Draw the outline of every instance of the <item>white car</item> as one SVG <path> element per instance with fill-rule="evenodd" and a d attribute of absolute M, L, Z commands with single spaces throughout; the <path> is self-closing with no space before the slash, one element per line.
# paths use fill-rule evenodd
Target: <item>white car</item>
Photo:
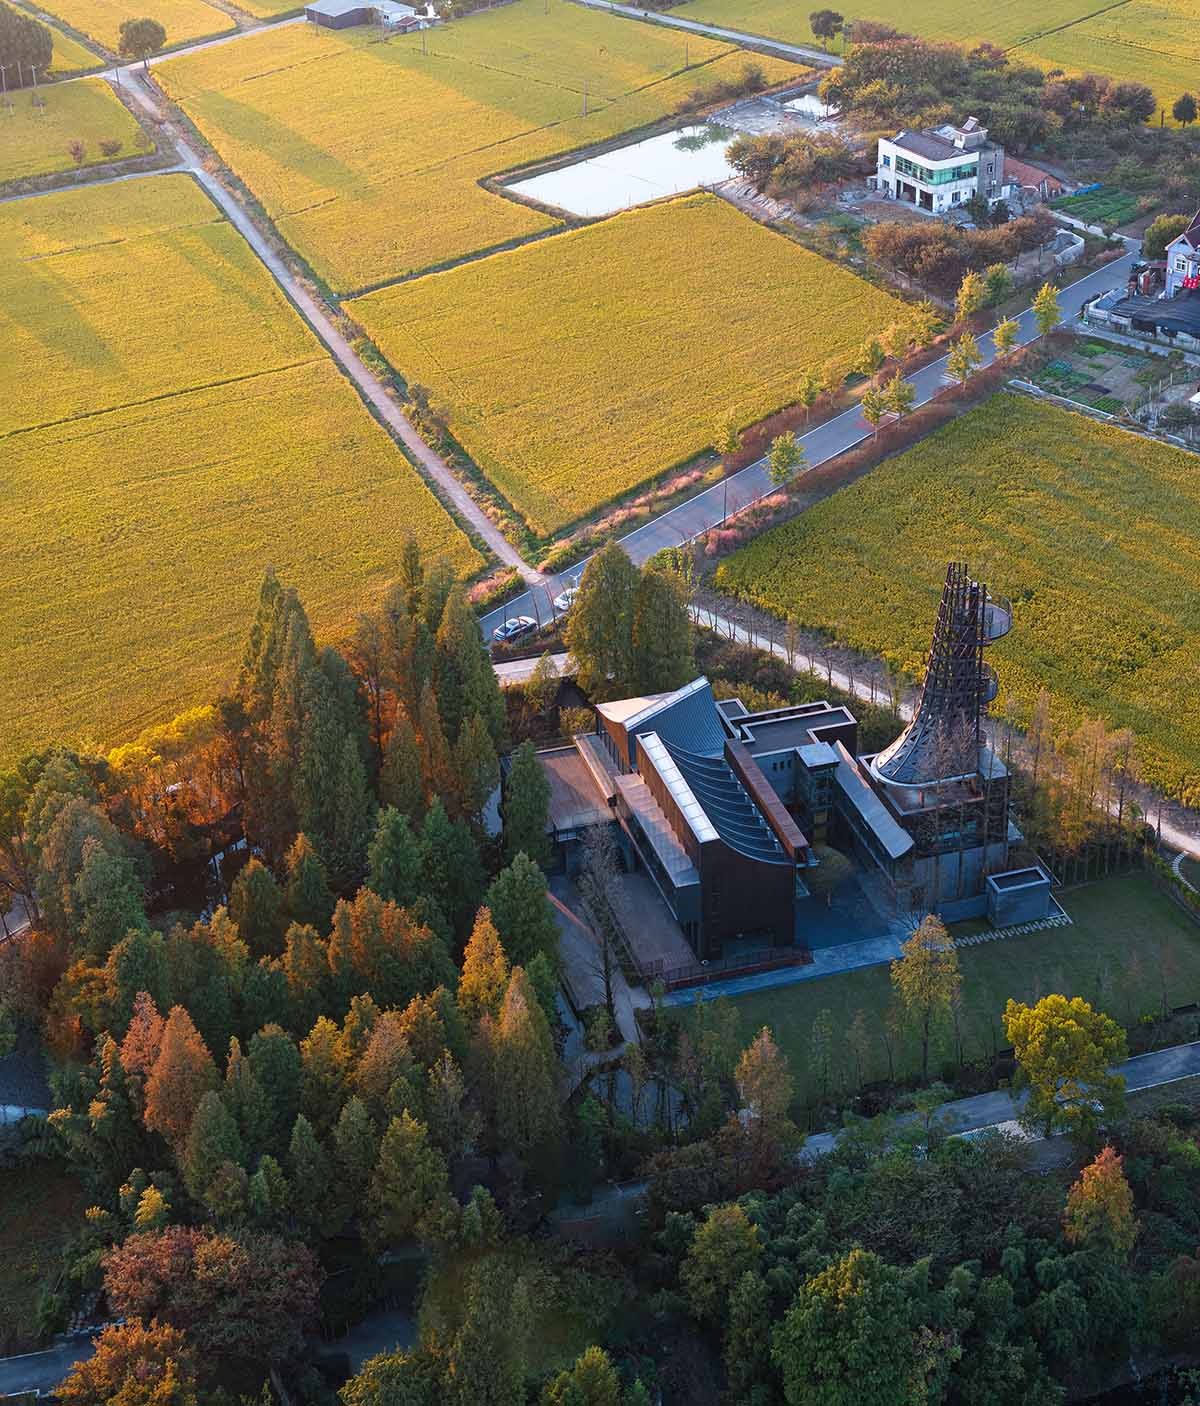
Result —
<path fill-rule="evenodd" d="M 519 616 L 507 619 L 499 626 L 493 630 L 493 639 L 498 642 L 508 642 L 519 638 L 529 633 L 535 632 L 537 628 L 537 623 L 533 618 L 526 616 Z"/>
<path fill-rule="evenodd" d="M 568 587 L 552 601 L 556 612 L 565 613 L 570 610 L 578 594 L 579 588 L 576 584 Z"/>

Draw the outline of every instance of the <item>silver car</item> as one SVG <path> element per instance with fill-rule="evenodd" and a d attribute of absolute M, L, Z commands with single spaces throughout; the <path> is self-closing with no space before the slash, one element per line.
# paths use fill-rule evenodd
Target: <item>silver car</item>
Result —
<path fill-rule="evenodd" d="M 524 616 L 510 617 L 493 630 L 493 640 L 500 643 L 512 641 L 537 630 L 537 622 L 532 617 Z"/>
<path fill-rule="evenodd" d="M 552 601 L 556 613 L 565 613 L 570 610 L 578 594 L 579 588 L 576 584 L 568 587 Z"/>

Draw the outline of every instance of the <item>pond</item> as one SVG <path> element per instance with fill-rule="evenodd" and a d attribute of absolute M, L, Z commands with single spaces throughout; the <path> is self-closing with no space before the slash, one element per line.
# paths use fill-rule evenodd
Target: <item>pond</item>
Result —
<path fill-rule="evenodd" d="M 805 116 L 821 121 L 827 120 L 830 116 L 832 109 L 824 104 L 815 93 L 806 93 L 784 102 L 783 106 L 786 110 L 799 113 Z"/>
<path fill-rule="evenodd" d="M 612 214 L 647 202 L 724 181 L 734 174 L 724 153 L 737 134 L 716 124 L 690 126 L 643 140 L 507 186 L 514 193 L 582 217 L 598 217 Z"/>

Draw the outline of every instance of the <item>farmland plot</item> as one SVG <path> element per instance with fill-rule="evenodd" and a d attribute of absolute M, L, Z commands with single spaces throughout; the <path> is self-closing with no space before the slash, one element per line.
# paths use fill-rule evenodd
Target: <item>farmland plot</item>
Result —
<path fill-rule="evenodd" d="M 865 650 L 880 653 L 918 677 L 948 558 L 964 558 L 990 586 L 1014 599 L 1015 628 L 989 652 L 1002 688 L 1026 716 L 1041 687 L 1049 688 L 1060 723 L 1095 715 L 1134 730 L 1146 781 L 1200 804 L 1200 458 L 1060 409 L 1002 394 L 797 518 L 757 539 L 718 568 L 718 585 Z"/>
<path fill-rule="evenodd" d="M 601 140 L 663 117 L 690 90 L 737 74 L 748 60 L 744 54 L 700 38 L 685 41 L 668 31 L 624 24 L 559 0 L 522 0 L 428 33 L 384 40 L 366 31 L 333 34 L 310 25 L 290 26 L 167 62 L 154 69 L 160 82 L 264 206 L 283 235 L 335 292 L 357 291 L 558 226 L 555 218 L 480 187 L 482 178 Z M 773 81 L 804 71 L 776 60 L 757 60 Z"/>
<path fill-rule="evenodd" d="M 1012 58 L 1046 68 L 1061 67 L 1072 72 L 1091 71 L 1120 81 L 1134 80 L 1150 84 L 1167 110 L 1183 90 L 1195 88 L 1196 37 L 1194 0 L 1016 0 L 999 0 L 983 6 L 972 0 L 855 0 L 836 8 L 850 21 L 873 18 L 928 39 L 951 42 L 969 48 L 986 41 L 1012 52 Z M 682 16 L 810 46 L 818 46 L 809 26 L 809 10 L 782 0 L 691 0 L 676 11 Z"/>
<path fill-rule="evenodd" d="M 390 439 L 371 417 L 242 241 L 187 176 L 165 176 L 41 197 L 0 207 L 0 246 L 15 253 L 0 269 L 0 526 L 7 546 L 0 573 L 0 759 L 49 738 L 87 736 L 103 725 L 108 744 L 209 697 L 229 675 L 266 565 L 300 588 L 319 629 L 338 629 L 391 577 L 405 531 L 465 569 L 478 557 Z"/>
<path fill-rule="evenodd" d="M 904 304 L 755 222 L 713 196 L 698 195 L 626 213 L 592 226 L 363 296 L 347 305 L 396 369 L 430 389 L 455 432 L 485 471 L 541 534 L 553 532 L 608 500 L 704 449 L 730 410 L 744 424 L 792 400 L 796 374 L 856 348 L 868 335 L 906 317 Z"/>
<path fill-rule="evenodd" d="M 136 0 L 44 0 L 39 0 L 38 9 L 63 21 L 72 28 L 115 54 L 118 50 L 120 25 L 125 20 L 144 17 L 148 13 L 162 24 L 167 33 L 167 45 L 172 46 L 226 33 L 236 28 L 236 22 L 223 11 L 200 0 L 158 0 L 148 9 Z"/>
<path fill-rule="evenodd" d="M 0 182 L 71 169 L 76 163 L 67 145 L 76 139 L 84 143 L 84 166 L 110 159 L 100 151 L 99 142 L 114 139 L 122 144 L 121 155 L 134 155 L 133 143 L 140 129 L 136 121 L 103 79 L 90 78 L 68 83 L 42 86 L 40 95 L 45 106 L 34 106 L 32 89 L 22 89 L 13 94 L 11 114 L 0 109 L 4 140 L 0 147 Z"/>

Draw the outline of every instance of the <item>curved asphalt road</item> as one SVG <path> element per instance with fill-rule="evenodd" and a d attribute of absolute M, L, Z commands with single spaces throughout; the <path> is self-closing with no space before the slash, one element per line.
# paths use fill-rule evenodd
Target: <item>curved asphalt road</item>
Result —
<path fill-rule="evenodd" d="M 721 523 L 726 515 L 768 493 L 771 488 L 765 457 L 635 530 L 619 542 L 638 566 L 664 548 L 684 544 Z M 856 406 L 800 436 L 808 467 L 814 467 L 857 445 L 874 433 Z M 547 585 L 536 587 L 480 619 L 486 637 L 506 618 L 526 614 L 544 623 L 553 618 L 552 598 L 562 590 L 564 584 L 577 582 L 589 558 L 545 580 Z M 1126 241 L 1129 253 L 1059 291 L 1059 302 L 1064 322 L 1073 320 L 1086 302 L 1100 293 L 1124 285 L 1136 257 L 1136 242 Z M 925 404 L 950 381 L 945 356 L 905 378 L 916 390 L 914 408 Z M 1034 341 L 1039 336 L 1031 308 L 1018 316 L 1020 346 Z M 977 339 L 986 366 L 996 357 L 990 332 Z"/>

